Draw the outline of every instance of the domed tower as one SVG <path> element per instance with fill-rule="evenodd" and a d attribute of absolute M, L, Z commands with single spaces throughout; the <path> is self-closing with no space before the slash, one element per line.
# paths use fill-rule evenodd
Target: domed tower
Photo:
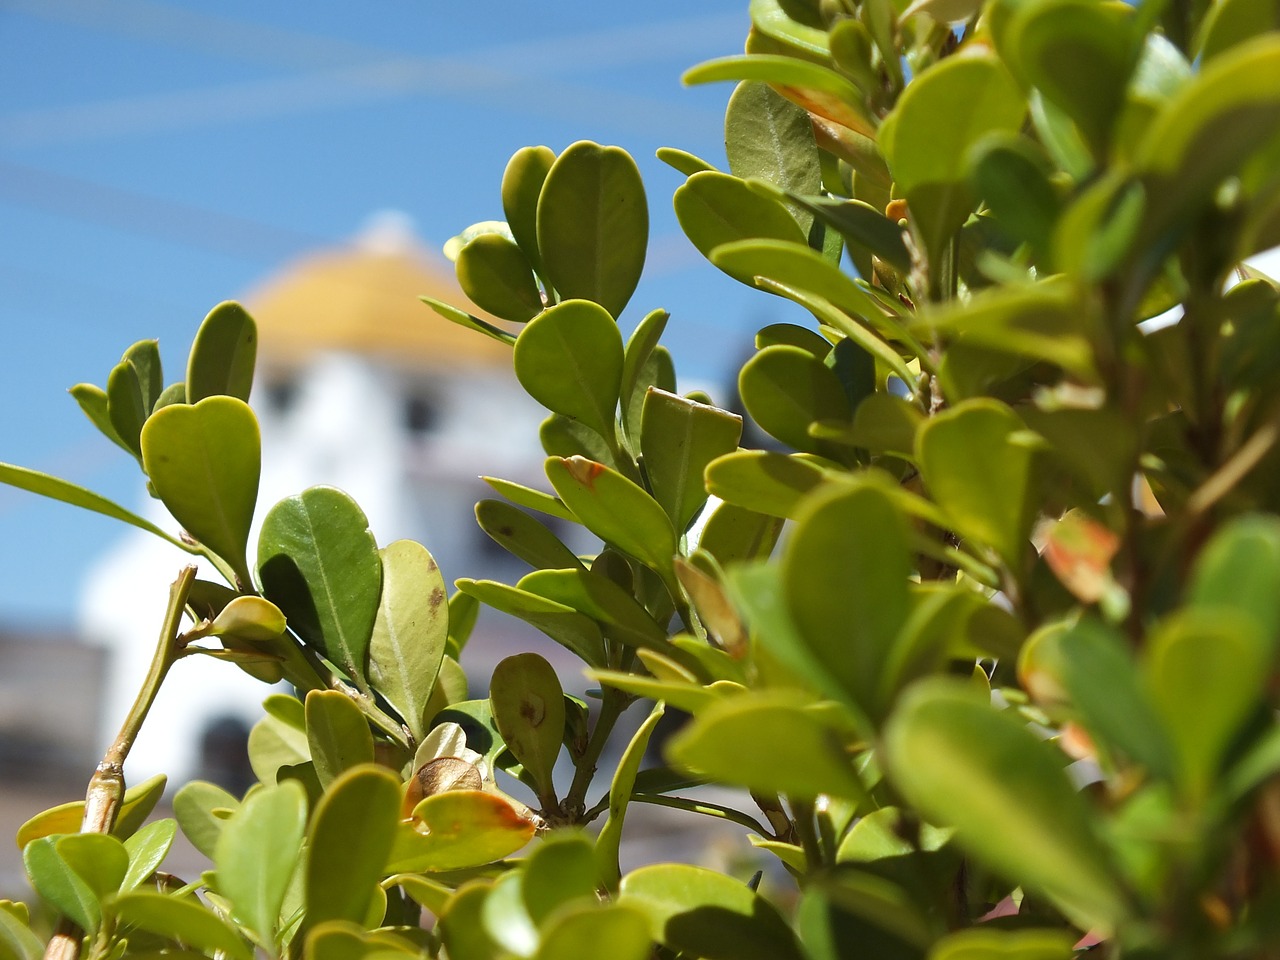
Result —
<path fill-rule="evenodd" d="M 471 508 L 489 490 L 478 477 L 485 473 L 537 484 L 543 457 L 536 429 L 543 413 L 515 383 L 509 347 L 440 319 L 417 299 L 424 294 L 465 305 L 448 266 L 423 251 L 402 216 L 379 216 L 350 247 L 305 255 L 242 299 L 260 327 L 257 375 L 251 402 L 262 426 L 263 456 L 257 523 L 277 500 L 319 483 L 341 487 L 361 503 L 380 545 L 405 537 L 422 541 L 432 552 L 448 580 L 475 575 L 513 580 L 524 571 L 477 528 Z M 108 650 L 103 746 L 126 714 L 147 667 L 170 583 L 190 556 L 140 531 L 131 530 L 93 567 L 84 590 L 80 614 L 82 636 Z M 255 722 L 268 689 L 232 666 L 197 656 L 176 664 L 127 764 L 130 783 L 160 771 L 178 779 L 218 774 L 235 745 L 234 732 Z M 168 529 L 173 523 L 152 500 L 145 513 Z"/>

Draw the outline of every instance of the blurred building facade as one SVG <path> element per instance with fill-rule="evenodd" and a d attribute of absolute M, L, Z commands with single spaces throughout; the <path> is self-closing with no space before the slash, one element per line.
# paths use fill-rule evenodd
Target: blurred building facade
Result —
<path fill-rule="evenodd" d="M 380 546 L 404 537 L 419 540 L 431 550 L 449 582 L 465 575 L 514 580 L 526 570 L 491 541 L 474 522 L 473 504 L 493 492 L 479 479 L 482 473 L 539 485 L 543 457 L 536 431 L 544 412 L 521 390 L 512 373 L 510 348 L 439 318 L 417 299 L 422 294 L 465 305 L 448 264 L 426 253 L 402 219 L 383 214 L 348 248 L 304 256 L 243 298 L 259 327 L 258 364 L 252 402 L 261 424 L 263 456 L 257 523 L 276 501 L 319 483 L 338 486 L 361 503 Z M 169 585 L 190 557 L 146 533 L 130 530 L 96 565 L 84 589 L 79 618 L 81 638 L 106 652 L 102 746 L 131 705 L 152 653 Z M 177 783 L 196 775 L 231 781 L 235 733 L 256 721 L 268 689 L 229 664 L 192 656 L 176 664 L 128 761 L 129 782 L 164 771 Z M 480 659 L 496 660 L 505 633 L 521 628 L 493 615 L 481 623 L 496 639 Z M 149 518 L 171 530 L 173 522 L 155 501 L 146 506 Z"/>

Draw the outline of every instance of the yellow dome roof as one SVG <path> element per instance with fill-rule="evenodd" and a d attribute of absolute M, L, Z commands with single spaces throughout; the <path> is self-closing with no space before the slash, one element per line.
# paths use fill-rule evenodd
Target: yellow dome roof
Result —
<path fill-rule="evenodd" d="M 446 321 L 418 299 L 426 294 L 494 322 L 463 297 L 448 263 L 436 260 L 401 235 L 391 244 L 376 236 L 343 249 L 306 255 L 244 297 L 245 305 L 258 323 L 260 356 L 266 365 L 292 366 L 321 351 L 342 351 L 380 357 L 400 366 L 510 365 L 511 349 L 483 335 Z"/>

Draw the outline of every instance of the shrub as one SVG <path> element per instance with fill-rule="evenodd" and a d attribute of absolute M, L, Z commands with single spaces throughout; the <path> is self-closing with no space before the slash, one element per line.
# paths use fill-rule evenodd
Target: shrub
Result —
<path fill-rule="evenodd" d="M 378 548 L 356 503 L 335 488 L 312 488 L 272 506 L 250 559 L 260 448 L 250 397 L 254 321 L 233 303 L 216 307 L 197 332 L 185 378 L 166 387 L 153 342 L 135 344 L 100 387 L 72 390 L 93 423 L 134 457 L 184 533 L 177 537 L 68 482 L 5 465 L 4 481 L 142 526 L 213 564 L 225 585 L 181 574 L 173 586 L 151 675 L 82 803 L 41 813 L 18 836 L 34 889 L 60 917 L 47 955 L 301 955 L 318 960 L 397 956 L 806 958 L 1063 959 L 1088 943 L 1111 957 L 1263 957 L 1280 955 L 1280 734 L 1273 707 L 1280 615 L 1279 290 L 1241 261 L 1280 240 L 1280 39 L 1273 10 L 1249 1 L 1126 5 L 1092 0 L 754 0 L 746 54 L 694 67 L 688 82 L 739 81 L 725 117 L 729 173 L 674 148 L 659 155 L 688 178 L 673 199 L 682 228 L 717 269 L 809 310 L 817 327 L 771 324 L 738 378 L 743 407 L 776 446 L 741 450 L 741 420 L 698 394 L 679 395 L 658 309 L 624 342 L 617 323 L 641 275 L 648 235 L 645 188 L 625 151 L 586 142 L 517 152 L 500 184 L 506 224 L 479 224 L 451 245 L 463 291 L 506 328 L 431 300 L 443 317 L 511 345 L 516 378 L 550 413 L 541 430 L 549 492 L 499 480 L 476 514 L 486 533 L 534 569 L 515 585 L 463 578 L 451 597 L 426 548 L 406 540 Z M 296 692 L 272 695 L 250 745 L 259 782 L 242 799 L 197 782 L 176 793 L 173 819 L 143 825 L 164 784 L 123 785 L 120 763 L 168 666 L 193 653 L 220 658 Z M 621 872 L 617 854 L 629 803 L 656 802 L 749 825 L 752 843 L 796 878 L 798 901 L 782 912 L 741 878 L 676 863 Z M 460 661 L 478 602 L 526 620 L 577 655 L 602 687 L 594 709 L 567 695 L 544 658 L 520 653 L 496 667 L 486 700 L 467 700 Z M 0 904 L 0 955 L 32 960 L 47 949 L 19 903 Z M 214 869 L 183 881 L 158 871 L 178 825 Z M 624 709 L 655 703 L 603 784 L 595 769 Z M 664 703 L 693 717 L 666 745 L 667 766 L 640 768 Z M 595 557 L 576 557 L 538 516 L 581 524 L 604 543 Z M 682 795 L 695 783 L 735 785 L 759 810 L 719 808 Z M 525 803 L 497 788 L 497 768 L 526 786 Z M 562 755 L 576 771 L 567 785 L 552 775 Z"/>

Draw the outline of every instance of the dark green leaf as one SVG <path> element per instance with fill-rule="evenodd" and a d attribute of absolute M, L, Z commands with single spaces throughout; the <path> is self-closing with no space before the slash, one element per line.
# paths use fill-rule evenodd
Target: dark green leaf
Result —
<path fill-rule="evenodd" d="M 503 501 L 481 500 L 476 505 L 475 511 L 478 524 L 492 539 L 514 555 L 537 569 L 559 569 L 582 566 L 577 556 L 557 538 L 555 534 L 543 524 L 519 509 Z"/>
<path fill-rule="evenodd" d="M 596 839 L 595 856 L 601 881 L 608 890 L 616 891 L 621 876 L 618 858 L 626 812 L 636 785 L 636 779 L 653 732 L 664 713 L 663 702 L 655 703 L 649 715 L 630 740 L 614 772 L 608 796 L 608 816 Z"/>
<path fill-rule="evenodd" d="M 578 141 L 558 156 L 547 173 L 537 204 L 537 244 L 547 277 L 562 299 L 588 299 L 604 307 L 615 318 L 620 315 L 636 287 L 643 268 L 648 239 L 648 213 L 643 184 L 633 158 L 619 147 L 604 147 L 590 141 Z"/>
<path fill-rule="evenodd" d="M 264 519 L 258 545 L 258 567 L 264 593 L 283 610 L 293 631 L 306 642 L 313 645 L 367 691 L 366 662 L 382 586 L 382 561 L 365 515 L 348 495 L 333 487 L 320 486 L 278 502 Z"/>
<path fill-rule="evenodd" d="M 569 606 L 508 585 L 496 582 L 461 579 L 455 583 L 458 589 L 497 609 L 526 621 L 539 629 L 578 656 L 590 666 L 604 666 L 606 658 L 600 628 L 594 621 Z"/>
<path fill-rule="evenodd" d="M 186 374 L 184 403 L 195 403 L 207 397 L 222 395 L 232 396 L 248 402 L 255 368 L 258 335 L 255 320 L 237 303 L 228 301 L 218 305 L 206 316 L 197 333 L 190 354 Z"/>
<path fill-rule="evenodd" d="M 23 849 L 23 860 L 29 880 L 36 891 L 56 909 L 92 937 L 100 926 L 102 915 L 99 897 L 88 884 L 56 850 L 57 837 L 49 836 L 30 841 Z"/>
<path fill-rule="evenodd" d="M 652 387 L 647 394 L 644 407 L 641 446 L 646 472 L 655 498 L 667 512 L 677 533 L 684 531 L 706 500 L 704 470 L 712 460 L 737 449 L 742 429 L 741 418 L 720 409 L 691 401 Z"/>
<path fill-rule="evenodd" d="M 152 892 L 138 891 L 117 897 L 114 906 L 117 917 L 124 923 L 184 944 L 211 955 L 218 951 L 233 960 L 253 960 L 253 950 L 239 935 L 236 929 L 195 899 L 185 899 Z"/>
<path fill-rule="evenodd" d="M 739 393 L 746 410 L 760 427 L 782 442 L 798 450 L 822 454 L 830 452 L 827 444 L 812 437 L 809 431 L 810 425 L 818 421 L 849 421 L 853 417 L 849 401 L 836 375 L 822 362 L 802 348 L 787 346 L 771 346 L 759 351 L 742 369 L 739 376 Z"/>

